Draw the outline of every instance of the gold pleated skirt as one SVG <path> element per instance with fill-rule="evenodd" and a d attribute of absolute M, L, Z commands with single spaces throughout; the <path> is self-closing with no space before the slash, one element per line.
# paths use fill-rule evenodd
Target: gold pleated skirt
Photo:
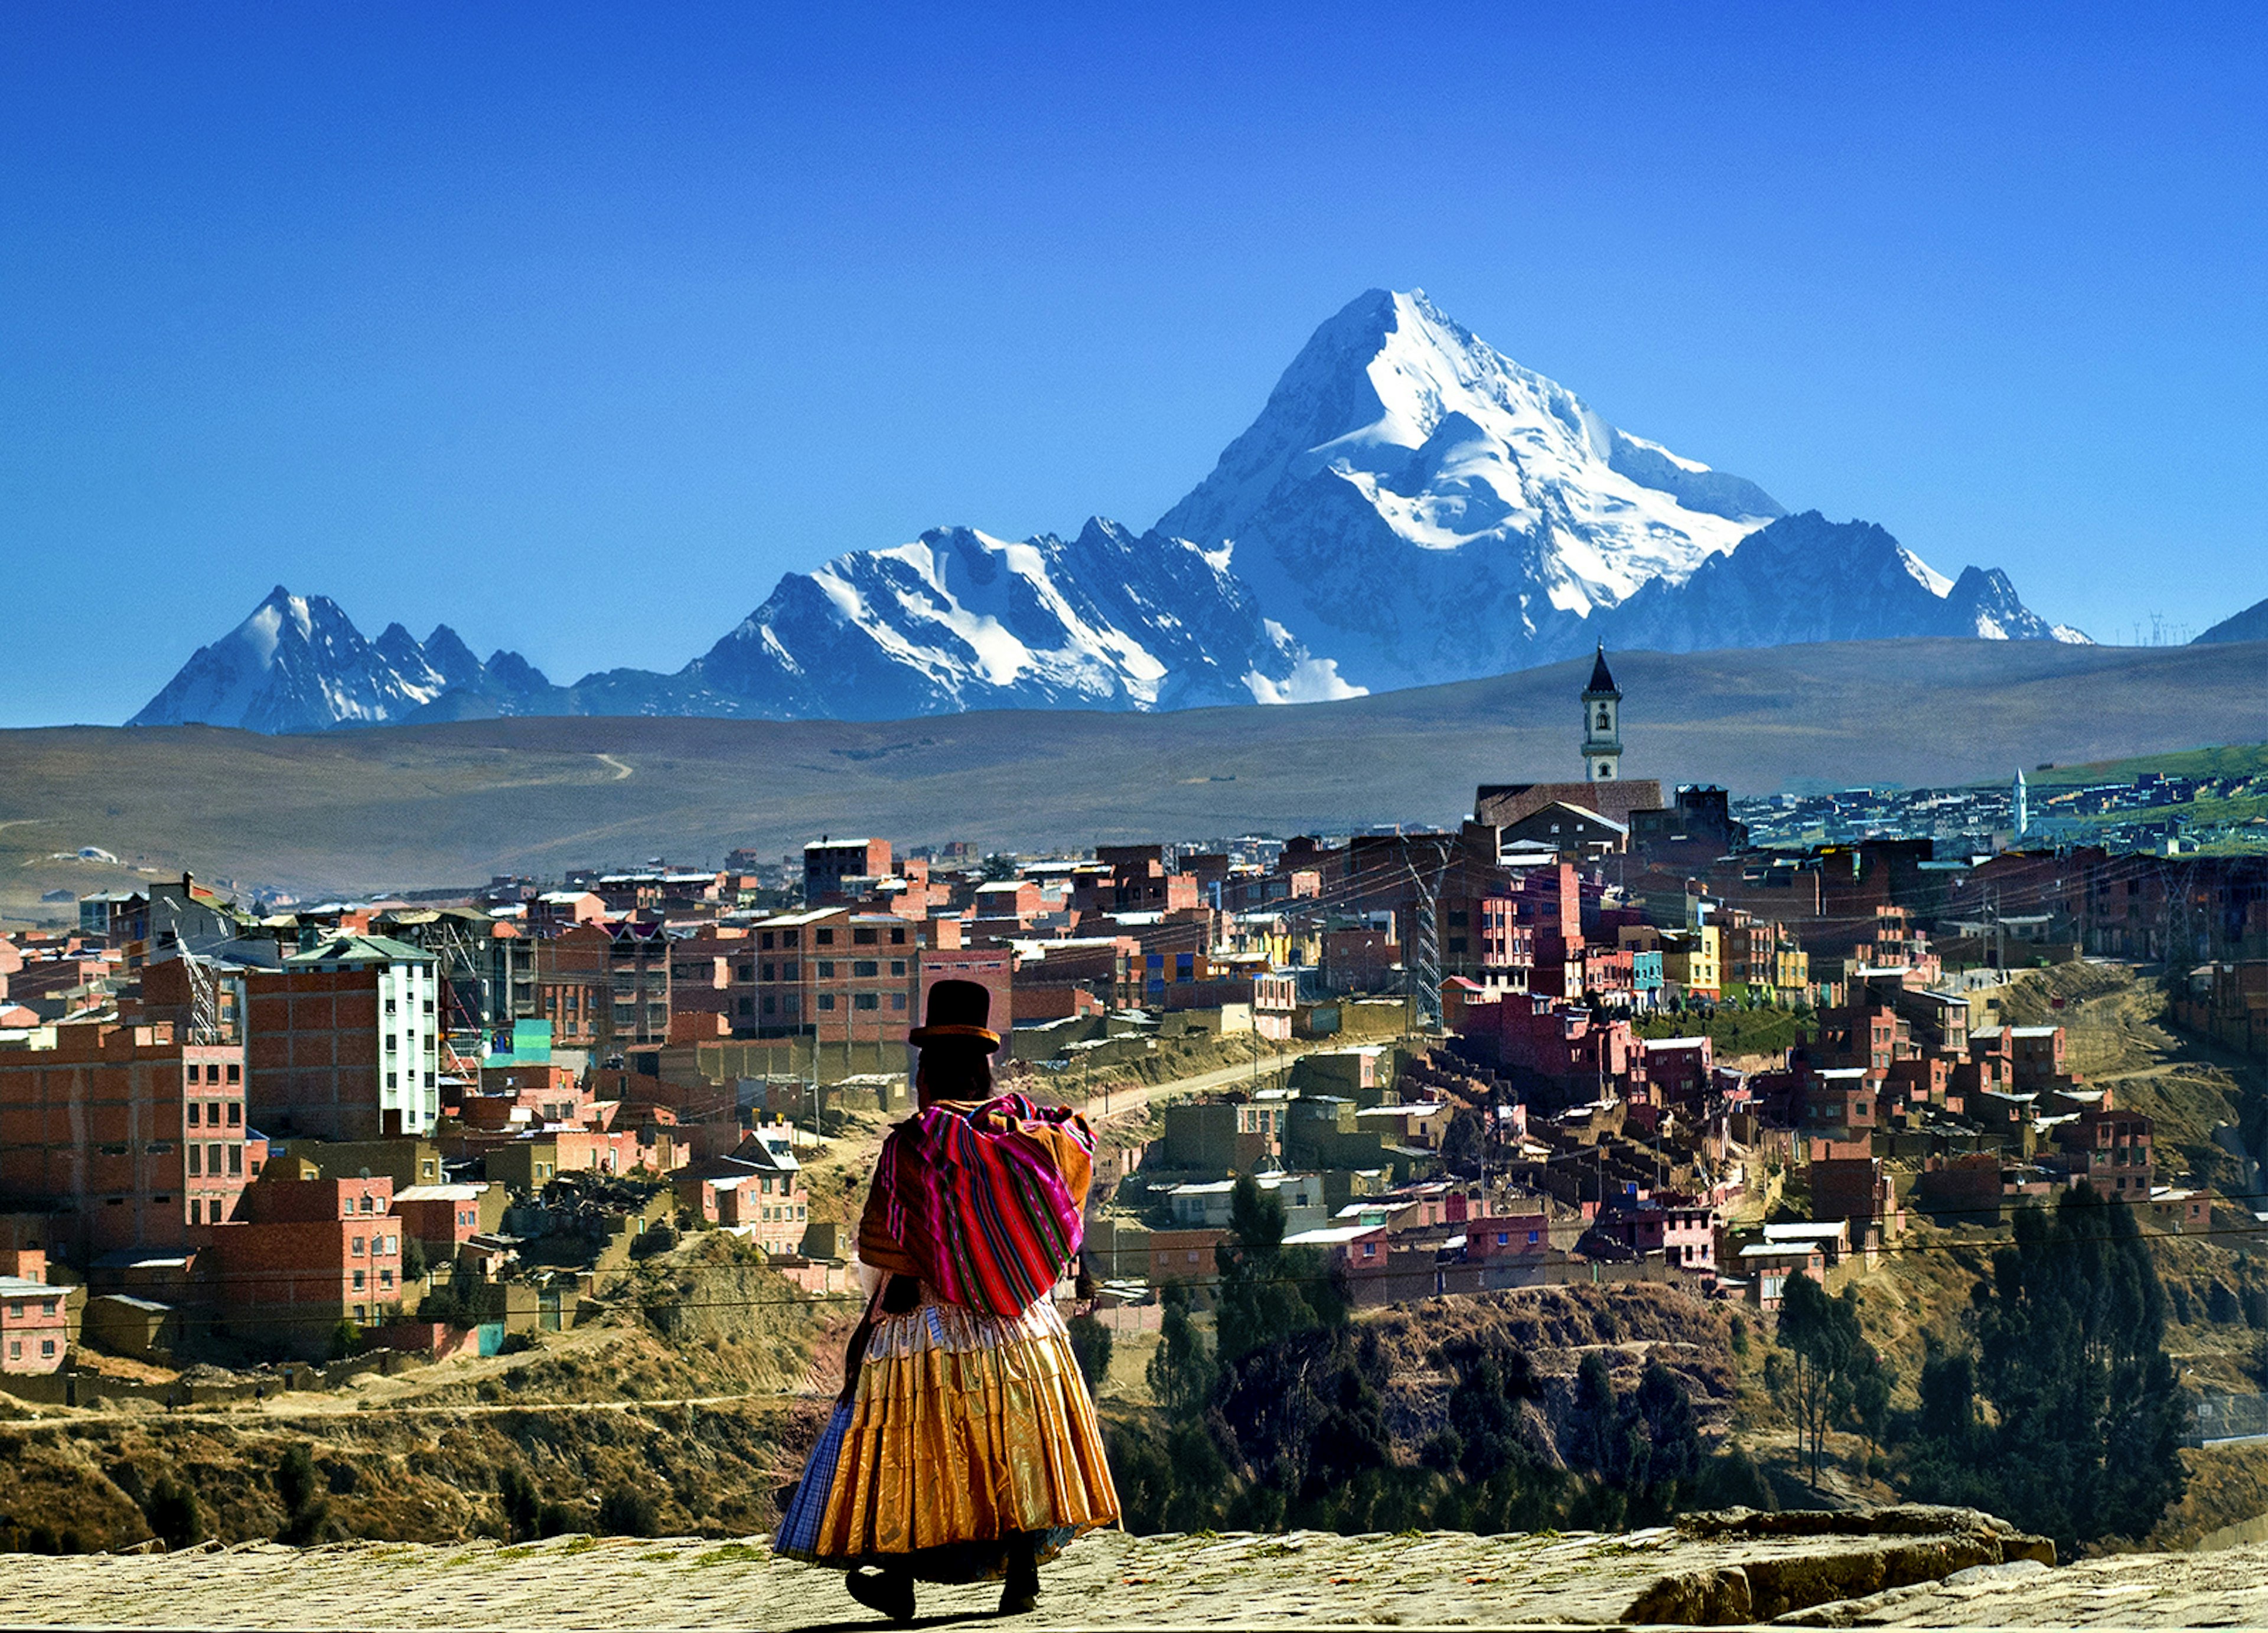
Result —
<path fill-rule="evenodd" d="M 1083 1531 L 1117 1523 L 1121 1513 L 1096 1418 L 1061 1317 L 1051 1300 L 1043 1299 L 1009 1319 L 926 1299 L 911 1312 L 883 1318 L 873 1328 L 813 1557 L 839 1566 L 899 1563 L 934 1579 L 976 1579 L 998 1573 L 1002 1543 L 1033 1536 L 1043 1559 Z"/>

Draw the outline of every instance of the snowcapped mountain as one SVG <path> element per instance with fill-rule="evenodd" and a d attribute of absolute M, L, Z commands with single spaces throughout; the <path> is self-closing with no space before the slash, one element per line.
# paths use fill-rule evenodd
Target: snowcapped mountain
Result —
<path fill-rule="evenodd" d="M 476 692 L 498 662 L 526 667 L 514 654 L 499 653 L 484 667 L 446 626 L 439 626 L 422 645 L 397 622 L 368 642 L 343 611 L 325 596 L 295 596 L 280 585 L 227 636 L 196 651 L 163 690 L 128 723 L 130 726 L 208 724 L 272 733 L 306 732 L 401 722 L 456 689 Z"/>
<path fill-rule="evenodd" d="M 1789 515 L 1761 488 L 1616 429 L 1569 390 L 1499 354 L 1415 292 L 1369 291 L 1318 328 L 1211 473 L 1144 534 L 1097 517 L 1070 539 L 1043 533 L 1018 542 L 955 526 L 787 575 L 740 624 L 674 675 L 618 668 L 559 687 L 512 652 L 480 660 L 445 626 L 420 644 L 398 624 L 367 643 L 333 602 L 276 591 L 232 634 L 197 653 L 132 724 L 205 722 L 274 732 L 522 713 L 876 718 L 986 708 L 1170 709 L 1209 704 L 1307 702 L 1506 672 L 1609 644 L 1684 650 L 1901 636 L 2086 640 L 2028 610 L 2003 573 L 1970 567 L 1950 581 L 1874 525 Z"/>
<path fill-rule="evenodd" d="M 933 530 L 910 544 L 840 556 L 813 573 L 784 575 L 770 598 L 686 674 L 758 715 L 788 717 L 828 715 L 872 719 L 983 707 L 1072 707 L 1145 710 L 1234 702 L 1307 701 L 1355 695 L 1328 660 L 1315 660 L 1279 627 L 1262 617 L 1248 590 L 1226 570 L 1227 551 L 1207 553 L 1180 539 L 1135 536 L 1116 523 L 1093 518 L 1072 541 L 1043 534 L 1014 544 L 966 527 Z"/>
<path fill-rule="evenodd" d="M 1422 684 L 1524 666 L 1589 643 L 1583 620 L 1655 582 L 1678 583 L 1783 511 L 1762 489 L 1618 430 L 1566 388 L 1506 358 L 1416 293 L 1371 291 L 1321 327 L 1281 378 L 1256 423 L 1226 448 L 1214 471 L 1159 521 L 1158 530 L 1211 547 L 1233 541 L 1234 567 L 1270 611 L 1312 650 L 1334 655 L 1349 679 L 1372 687 Z"/>
<path fill-rule="evenodd" d="M 1934 570 L 1879 526 L 1859 521 L 1835 524 L 1814 511 L 1783 518 L 1745 537 L 1731 552 L 1705 560 L 1682 583 L 1654 579 L 1617 607 L 1594 616 L 1591 629 L 1611 647 L 1682 651 L 1817 642 L 1921 636 L 2088 642 L 2083 634 L 2051 626 L 2025 607 L 2004 572 L 1970 567 L 1955 581 Z"/>

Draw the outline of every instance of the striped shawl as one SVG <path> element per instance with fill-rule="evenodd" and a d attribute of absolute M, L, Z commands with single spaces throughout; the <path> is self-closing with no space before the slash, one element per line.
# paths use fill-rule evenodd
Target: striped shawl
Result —
<path fill-rule="evenodd" d="M 1013 1092 L 976 1106 L 939 1103 L 901 1123 L 884 1144 L 861 1223 L 858 1252 L 867 1266 L 921 1279 L 939 1299 L 1005 1317 L 1017 1314 L 1045 1295 L 1077 1252 L 1081 1239 L 1081 1213 L 1092 1172 L 1094 1136 L 1083 1116 L 1064 1107 L 1042 1107 Z"/>

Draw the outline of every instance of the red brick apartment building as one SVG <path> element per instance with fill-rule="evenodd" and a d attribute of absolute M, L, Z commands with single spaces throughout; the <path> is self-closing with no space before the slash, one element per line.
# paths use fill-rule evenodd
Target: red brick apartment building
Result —
<path fill-rule="evenodd" d="M 172 1022 L 135 1026 L 87 1021 L 41 1029 L 24 1045 L 0 1048 L 0 1193 L 22 1203 L 50 1200 L 75 1210 L 70 1257 L 83 1265 L 105 1254 L 129 1249 L 181 1250 L 191 1239 L 191 1229 L 232 1217 L 247 1181 L 246 1055 L 241 1043 L 188 1044 Z"/>
<path fill-rule="evenodd" d="M 267 1133 L 333 1141 L 364 1141 L 429 1133 L 438 1116 L 438 982 L 435 958 L 423 950 L 382 938 L 348 935 L 287 958 L 281 970 L 246 972 L 249 1117 Z"/>
<path fill-rule="evenodd" d="M 11 1276 L 0 1276 L 0 1374 L 50 1373 L 62 1368 L 70 1349 L 68 1302 L 74 1289 Z"/>
<path fill-rule="evenodd" d="M 214 1304 L 214 1331 L 239 1336 L 269 1352 L 316 1357 L 327 1352 L 333 1333 L 342 1319 L 364 1327 L 380 1323 L 403 1298 L 399 1259 L 402 1221 L 391 1216 L 395 1187 L 389 1177 L 364 1179 L 266 1179 L 245 1191 L 241 1220 L 212 1232 L 199 1269 Z"/>
<path fill-rule="evenodd" d="M 780 916 L 756 923 L 733 967 L 728 1016 L 735 1035 L 761 1037 L 809 1036 L 820 1042 L 902 1042 L 906 1031 L 918 1021 L 924 953 L 958 950 L 960 923 L 954 920 L 909 921 L 894 915 L 835 908 Z M 996 994 L 996 1015 L 1005 1023 L 1010 1013 L 1005 990 Z M 996 953 L 1005 970 L 1010 954 Z"/>
<path fill-rule="evenodd" d="M 883 839 L 857 838 L 836 841 L 823 836 L 820 841 L 807 842 L 804 849 L 804 899 L 807 908 L 823 906 L 845 895 L 846 879 L 878 879 L 890 875 L 894 865 L 891 842 Z"/>

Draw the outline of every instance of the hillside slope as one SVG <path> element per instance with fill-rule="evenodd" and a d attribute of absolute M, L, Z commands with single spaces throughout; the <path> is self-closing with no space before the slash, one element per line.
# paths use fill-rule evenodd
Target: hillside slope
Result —
<path fill-rule="evenodd" d="M 42 892 L 117 876 L 51 858 L 89 845 L 156 867 L 319 891 L 446 884 L 661 855 L 694 863 L 745 843 L 779 851 L 825 831 L 1035 847 L 1134 838 L 1339 829 L 1385 821 L 1454 823 L 1478 783 L 1580 776 L 1575 702 L 1587 659 L 1515 674 L 1322 704 L 1146 714 L 1032 710 L 860 724 L 666 718 L 509 718 L 290 738 L 202 728 L 59 728 L 0 734 L 0 911 L 27 917 Z M 2268 739 L 2268 645 L 2121 649 L 2034 642 L 1867 642 L 1698 654 L 1616 653 L 1629 775 L 1723 783 L 1742 793 L 1862 782 L 1953 785 L 2040 763 L 2106 760 L 2199 744 Z"/>

